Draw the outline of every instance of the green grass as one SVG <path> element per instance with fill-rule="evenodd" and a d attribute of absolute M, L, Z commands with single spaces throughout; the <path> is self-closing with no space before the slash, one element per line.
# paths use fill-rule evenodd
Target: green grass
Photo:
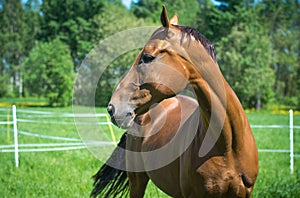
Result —
<path fill-rule="evenodd" d="M 294 174 L 290 173 L 289 165 L 290 160 L 289 153 L 267 153 L 259 152 L 259 174 L 254 190 L 254 197 L 294 197 L 300 194 L 300 158 L 294 158 Z M 289 150 L 289 128 L 283 129 L 252 129 L 259 149 L 276 149 Z M 256 125 L 289 125 L 289 115 L 285 114 L 272 114 L 265 112 L 261 113 L 257 112 L 248 113 L 248 117 L 251 124 Z M 300 129 L 294 129 L 294 153 L 300 154 Z M 294 115 L 294 125 L 300 125 L 300 115 Z"/>
<path fill-rule="evenodd" d="M 1 197 L 89 197 L 92 187 L 92 181 L 91 177 L 99 169 L 102 164 L 93 154 L 86 149 L 79 150 L 48 152 L 36 152 L 20 153 L 20 165 L 17 169 L 14 164 L 14 153 L 0 153 L 0 193 Z M 291 174 L 289 168 L 289 153 L 259 153 L 259 165 L 260 169 L 253 196 L 256 197 L 293 197 L 300 194 L 300 158 L 295 158 L 295 166 L 294 174 Z M 252 129 L 259 149 L 289 149 L 289 129 Z M 79 138 L 77 130 L 74 125 L 69 125 L 26 123 L 20 123 L 17 124 L 19 130 L 35 133 L 74 138 Z M 250 112 L 248 116 L 251 124 L 260 125 L 288 125 L 288 115 L 272 114 L 265 112 Z M 0 145 L 13 144 L 13 139 L 12 128 L 5 125 L 0 125 Z M 54 143 L 59 141 L 27 136 L 19 134 L 19 143 Z M 147 186 L 146 197 L 150 198 L 155 197 L 168 197 L 151 183 Z M 58 112 L 72 112 L 72 107 L 60 108 L 52 108 L 41 107 L 37 108 L 25 108 L 32 110 Z M 295 153 L 300 153 L 300 130 L 295 130 Z M 18 118 L 44 120 L 46 119 L 41 117 L 35 118 L 28 118 L 25 113 L 18 113 Z M 72 122 L 73 118 L 51 118 L 51 121 L 57 121 Z M 0 111 L 0 121 L 5 121 L 10 112 L 6 112 Z M 296 115 L 294 118 L 295 125 L 300 125 L 300 115 Z M 122 132 L 114 127 L 116 137 L 118 140 Z M 107 137 L 111 137 L 107 126 L 103 126 L 102 130 L 106 132 Z M 97 112 L 105 112 L 104 108 L 98 108 Z M 110 151 L 102 154 L 110 155 Z"/>

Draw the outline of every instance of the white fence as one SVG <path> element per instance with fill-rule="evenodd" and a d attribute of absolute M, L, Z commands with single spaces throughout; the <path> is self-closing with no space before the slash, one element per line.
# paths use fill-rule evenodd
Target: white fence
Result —
<path fill-rule="evenodd" d="M 282 153 L 290 153 L 290 169 L 291 173 L 293 173 L 294 167 L 294 158 L 296 157 L 300 157 L 300 154 L 295 154 L 294 151 L 294 129 L 300 129 L 300 126 L 295 126 L 293 122 L 293 110 L 289 110 L 289 125 L 251 125 L 251 128 L 263 128 L 267 129 L 289 128 L 290 150 L 278 149 L 258 149 L 259 152 L 263 152 Z"/>
<path fill-rule="evenodd" d="M 65 125 L 66 124 L 70 124 L 74 125 L 74 122 L 56 121 L 55 122 L 30 119 L 17 119 L 17 112 L 16 107 L 17 106 L 13 105 L 11 111 L 12 115 L 0 115 L 0 117 L 7 117 L 7 121 L 0 121 L 0 125 L 7 125 L 7 135 L 10 140 L 10 131 L 9 126 L 13 124 L 14 144 L 6 145 L 0 145 L 0 153 L 9 153 L 13 152 L 15 157 L 15 164 L 17 168 L 19 165 L 19 153 L 26 152 L 39 152 L 56 151 L 60 151 L 80 149 L 86 148 L 86 144 L 81 141 L 81 139 L 75 138 L 69 138 L 57 136 L 46 135 L 29 132 L 18 130 L 17 126 L 17 122 L 20 123 L 24 122 L 29 123 L 59 124 Z M 109 130 L 113 141 L 111 142 L 105 141 L 101 142 L 99 141 L 92 143 L 98 146 L 112 145 L 112 144 L 116 145 L 116 140 L 110 119 L 107 114 L 97 114 L 93 115 L 85 114 L 75 114 L 66 113 L 58 114 L 50 112 L 35 111 L 23 110 L 18 110 L 18 112 L 28 113 L 32 115 L 26 117 L 33 118 L 44 118 L 59 117 L 64 118 L 85 117 L 89 117 L 93 116 L 100 117 L 104 117 L 106 120 L 106 122 L 99 122 L 96 124 L 103 125 L 108 125 Z M 70 142 L 56 143 L 49 143 L 27 144 L 18 144 L 18 134 L 24 135 L 55 140 L 68 141 Z M 0 111 L 10 111 L 10 109 L 6 108 L 0 108 Z M 76 124 L 92 124 L 87 122 L 76 122 Z M 12 121 L 8 120 L 12 116 Z"/>
<path fill-rule="evenodd" d="M 8 145 L 0 145 L 0 152 L 14 152 L 15 158 L 15 164 L 17 168 L 19 165 L 19 152 L 34 152 L 57 151 L 71 150 L 78 149 L 82 149 L 87 147 L 80 139 L 74 138 L 70 138 L 54 136 L 37 134 L 29 132 L 22 131 L 17 129 L 17 122 L 41 123 L 42 121 L 39 120 L 17 119 L 16 112 L 16 108 L 14 104 L 12 107 L 12 121 L 9 120 L 9 115 L 7 121 L 0 121 L 0 125 L 13 125 L 14 135 L 14 144 Z M 294 168 L 294 157 L 300 157 L 300 154 L 294 154 L 294 129 L 300 129 L 300 126 L 295 126 L 293 123 L 293 110 L 289 110 L 289 125 L 251 125 L 251 128 L 262 128 L 266 129 L 279 128 L 284 128 L 289 129 L 290 145 L 290 150 L 276 149 L 259 149 L 259 152 L 286 153 L 290 153 L 290 171 L 293 172 Z M 70 141 L 66 143 L 54 143 L 32 144 L 18 144 L 18 134 L 21 134 L 29 136 L 35 136 L 48 139 Z M 58 115 L 51 112 L 34 111 L 22 110 L 18 110 L 18 112 L 22 112 L 34 114 L 29 117 L 32 118 L 48 118 L 60 116 L 61 117 L 76 117 L 74 116 L 82 117 L 95 116 L 83 114 L 77 115 L 65 113 Z M 96 114 L 96 116 L 101 117 L 105 117 L 106 122 L 99 122 L 98 125 L 108 125 L 113 142 L 98 142 L 97 145 L 107 145 L 116 144 L 116 139 L 112 127 L 112 123 L 111 123 L 107 114 Z M 62 121 L 58 122 L 44 121 L 45 124 L 74 124 L 74 122 L 64 122 Z M 0 109 L 0 111 L 7 111 L 11 109 Z M 9 130 L 7 130 L 7 134 L 10 135 Z M 78 123 L 81 124 L 91 124 L 89 123 Z"/>

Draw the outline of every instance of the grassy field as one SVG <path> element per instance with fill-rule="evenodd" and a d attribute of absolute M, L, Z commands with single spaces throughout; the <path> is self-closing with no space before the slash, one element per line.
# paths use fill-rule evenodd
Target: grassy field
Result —
<path fill-rule="evenodd" d="M 79 150 L 42 152 L 28 152 L 20 153 L 20 165 L 17 169 L 14 164 L 14 153 L 0 153 L 0 197 L 89 197 L 92 187 L 92 181 L 91 177 L 99 168 L 103 164 L 95 156 L 86 149 Z M 259 160 L 260 170 L 254 193 L 254 197 L 296 197 L 300 195 L 300 158 L 295 158 L 295 169 L 293 174 L 290 173 L 289 166 L 289 153 L 259 153 Z M 289 149 L 289 129 L 253 129 L 254 133 L 259 149 Z M 77 130 L 74 125 L 60 124 L 48 124 L 20 122 L 18 125 L 18 130 L 27 132 L 72 138 L 79 138 Z M 248 116 L 251 124 L 256 125 L 288 125 L 289 121 L 287 114 L 273 114 L 266 112 L 249 112 Z M 0 145 L 7 145 L 13 143 L 13 137 L 12 128 L 5 125 L 0 125 Z M 19 144 L 40 143 L 60 143 L 63 141 L 45 139 L 38 137 L 28 136 L 19 134 Z M 155 197 L 168 197 L 150 183 L 147 189 L 146 197 L 150 198 Z M 52 112 L 67 112 L 72 113 L 72 108 L 34 108 L 25 108 L 28 110 Z M 295 130 L 295 153 L 300 154 L 300 130 Z M 42 121 L 46 119 L 42 117 L 30 117 L 25 113 L 18 113 L 18 118 Z M 4 121 L 11 120 L 10 116 L 10 112 L 0 111 L 0 121 Z M 74 118 L 51 118 L 51 121 L 72 122 Z M 294 117 L 294 125 L 300 125 L 300 115 Z M 118 139 L 122 132 L 114 127 L 115 134 Z M 103 130 L 108 132 L 107 136 L 110 137 L 107 126 L 103 126 Z M 104 112 L 105 109 L 98 108 L 96 112 Z"/>

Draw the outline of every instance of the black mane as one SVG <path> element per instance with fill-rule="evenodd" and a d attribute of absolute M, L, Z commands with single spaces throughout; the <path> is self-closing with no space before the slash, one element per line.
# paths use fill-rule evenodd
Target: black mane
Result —
<path fill-rule="evenodd" d="M 215 62 L 217 62 L 216 58 L 215 47 L 214 49 L 214 44 L 210 41 L 203 35 L 200 33 L 195 29 L 191 27 L 187 26 L 177 25 L 172 25 L 174 26 L 181 30 L 181 31 L 183 34 L 187 34 L 188 36 L 192 36 L 203 45 L 207 52 L 212 58 Z"/>

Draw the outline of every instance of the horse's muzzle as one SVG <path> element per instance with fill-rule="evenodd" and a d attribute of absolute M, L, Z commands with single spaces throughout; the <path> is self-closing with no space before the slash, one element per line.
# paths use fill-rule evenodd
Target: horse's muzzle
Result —
<path fill-rule="evenodd" d="M 129 128 L 134 120 L 135 114 L 133 113 L 129 110 L 121 111 L 117 111 L 115 106 L 114 105 L 110 103 L 107 108 L 107 112 L 109 113 L 111 120 L 112 123 L 117 126 L 121 128 L 125 129 Z M 126 109 L 125 107 L 124 109 Z"/>

